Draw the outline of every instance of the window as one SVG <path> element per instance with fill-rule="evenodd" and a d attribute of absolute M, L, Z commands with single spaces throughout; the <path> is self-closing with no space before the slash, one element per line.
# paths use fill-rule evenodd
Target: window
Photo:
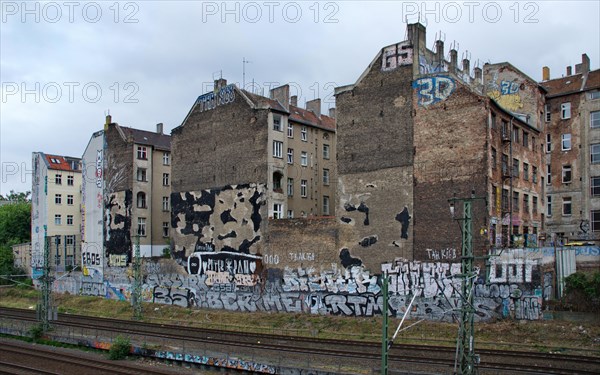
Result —
<path fill-rule="evenodd" d="M 282 158 L 282 154 L 283 142 L 279 141 L 273 141 L 273 157 L 278 158 Z"/>
<path fill-rule="evenodd" d="M 572 169 L 571 165 L 563 165 L 562 168 L 562 182 L 565 183 L 571 183 L 572 181 Z"/>
<path fill-rule="evenodd" d="M 65 238 L 65 242 L 67 246 L 73 246 L 75 243 L 75 235 L 66 235 Z"/>
<path fill-rule="evenodd" d="M 292 195 L 293 197 L 294 185 L 294 181 L 292 178 L 288 178 L 287 181 L 287 195 L 291 197 Z"/>
<path fill-rule="evenodd" d="M 491 150 L 491 157 L 492 169 L 497 169 L 497 154 L 496 149 L 492 147 Z"/>
<path fill-rule="evenodd" d="M 329 196 L 323 196 L 323 215 L 328 215 L 330 214 L 330 210 L 329 205 L 330 207 L 330 201 Z"/>
<path fill-rule="evenodd" d="M 293 124 L 289 122 L 288 121 L 287 132 L 287 137 L 289 138 L 293 138 Z"/>
<path fill-rule="evenodd" d="M 523 209 L 524 213 L 529 213 L 529 195 L 527 194 L 523 194 Z"/>
<path fill-rule="evenodd" d="M 62 204 L 62 195 L 60 194 L 55 194 L 55 204 Z"/>
<path fill-rule="evenodd" d="M 566 151 L 571 150 L 571 134 L 562 134 L 562 140 L 561 145 L 562 145 L 561 149 L 562 151 Z"/>
<path fill-rule="evenodd" d="M 591 163 L 596 164 L 596 163 L 600 163 L 600 144 L 592 144 L 591 146 L 590 144 L 591 158 Z"/>
<path fill-rule="evenodd" d="M 600 231 L 600 210 L 592 210 L 591 213 L 591 228 L 592 232 L 596 232 Z"/>
<path fill-rule="evenodd" d="M 277 171 L 276 170 L 273 174 L 273 191 L 279 193 L 283 193 L 282 186 L 282 180 L 283 176 L 281 172 Z"/>
<path fill-rule="evenodd" d="M 491 203 L 492 211 L 494 211 L 495 212 L 497 208 L 497 188 L 496 186 L 492 186 L 492 199 Z"/>
<path fill-rule="evenodd" d="M 137 207 L 140 208 L 146 208 L 146 194 L 143 192 L 138 192 L 137 195 Z"/>
<path fill-rule="evenodd" d="M 512 140 L 513 142 L 518 143 L 519 141 L 519 129 L 517 127 L 513 127 L 512 132 Z"/>
<path fill-rule="evenodd" d="M 593 111 L 595 112 L 590 112 L 590 124 L 591 128 L 600 128 L 600 111 Z"/>
<path fill-rule="evenodd" d="M 571 118 L 571 103 L 569 102 L 565 103 L 562 103 L 561 106 L 561 119 L 567 119 Z"/>
<path fill-rule="evenodd" d="M 73 221 L 74 217 L 73 215 L 67 215 L 67 217 L 66 224 L 69 225 L 73 225 Z"/>
<path fill-rule="evenodd" d="M 497 126 L 496 115 L 497 114 L 493 113 L 491 115 L 491 127 L 493 130 L 497 130 Z"/>
<path fill-rule="evenodd" d="M 537 151 L 536 139 L 533 135 L 531 138 L 532 149 L 533 151 Z"/>
<path fill-rule="evenodd" d="M 74 186 L 74 176 L 70 175 L 68 176 L 67 177 L 67 185 L 70 186 Z"/>
<path fill-rule="evenodd" d="M 292 219 L 294 218 L 294 214 L 293 210 L 287 210 L 287 217 L 288 219 Z"/>
<path fill-rule="evenodd" d="M 169 222 L 163 222 L 162 225 L 162 236 L 164 237 L 168 237 L 169 235 Z"/>
<path fill-rule="evenodd" d="M 58 185 L 62 185 L 62 175 L 60 174 L 56 174 L 55 177 L 55 184 Z"/>
<path fill-rule="evenodd" d="M 549 163 L 547 166 L 546 183 L 547 185 L 551 185 L 551 166 Z"/>
<path fill-rule="evenodd" d="M 519 160 L 517 159 L 513 159 L 513 163 L 512 174 L 513 177 L 519 177 Z"/>
<path fill-rule="evenodd" d="M 523 165 L 523 179 L 527 181 L 529 180 L 529 164 L 524 162 Z"/>
<path fill-rule="evenodd" d="M 545 108 L 544 106 L 545 112 L 545 120 L 546 122 L 550 122 L 551 120 L 551 115 L 550 106 L 549 104 L 545 104 Z"/>
<path fill-rule="evenodd" d="M 547 196 L 546 203 L 546 215 L 548 216 L 552 216 L 552 196 Z"/>
<path fill-rule="evenodd" d="M 146 236 L 146 218 L 139 217 L 138 220 L 138 222 L 137 235 L 142 236 Z"/>
<path fill-rule="evenodd" d="M 300 190 L 301 197 L 307 197 L 307 180 L 302 179 L 300 184 L 301 192 Z"/>
<path fill-rule="evenodd" d="M 165 211 L 169 211 L 169 197 L 162 197 L 162 210 Z"/>
<path fill-rule="evenodd" d="M 279 203 L 274 203 L 273 206 L 273 218 L 276 219 L 282 219 L 283 217 L 283 205 Z"/>
<path fill-rule="evenodd" d="M 169 152 L 165 152 L 164 154 L 163 152 L 163 165 L 170 165 L 170 154 Z"/>
<path fill-rule="evenodd" d="M 591 195 L 594 197 L 600 196 L 600 177 L 592 177 L 591 180 Z"/>
<path fill-rule="evenodd" d="M 570 216 L 572 213 L 572 202 L 571 197 L 563 197 L 563 209 L 562 214 L 565 216 Z"/>
<path fill-rule="evenodd" d="M 307 152 L 303 151 L 301 153 L 301 165 L 303 166 L 307 166 L 308 164 L 308 159 Z"/>
<path fill-rule="evenodd" d="M 147 158 L 147 148 L 144 146 L 137 146 L 137 159 L 146 160 Z"/>
<path fill-rule="evenodd" d="M 323 169 L 323 184 L 325 185 L 329 185 L 330 178 L 329 169 Z"/>
<path fill-rule="evenodd" d="M 502 156 L 502 173 L 504 176 L 508 176 L 509 175 L 508 164 L 508 155 L 504 154 Z"/>
<path fill-rule="evenodd" d="M 532 199 L 532 208 L 533 214 L 537 214 L 538 210 L 538 198 L 535 196 L 533 196 Z"/>
<path fill-rule="evenodd" d="M 169 173 L 163 173 L 163 177 L 162 180 L 163 186 L 169 186 L 170 182 L 170 178 Z"/>
<path fill-rule="evenodd" d="M 512 211 L 515 212 L 519 212 L 519 193 L 517 192 L 513 192 L 513 204 Z"/>
<path fill-rule="evenodd" d="M 273 130 L 278 131 L 282 131 L 281 120 L 281 116 L 279 115 L 273 115 Z"/>
<path fill-rule="evenodd" d="M 551 136 L 550 134 L 546 134 L 546 153 L 550 153 L 552 149 L 551 140 Z"/>
<path fill-rule="evenodd" d="M 504 120 L 502 122 L 502 139 L 504 140 L 508 140 L 509 135 L 509 131 L 508 122 Z"/>
<path fill-rule="evenodd" d="M 72 195 L 67 195 L 67 205 L 73 205 L 74 203 L 74 196 Z"/>
<path fill-rule="evenodd" d="M 137 171 L 137 181 L 146 182 L 147 180 L 147 170 L 144 168 L 138 168 Z"/>
<path fill-rule="evenodd" d="M 596 99 L 600 99 L 600 91 L 594 91 L 589 93 L 589 99 L 592 100 Z"/>
<path fill-rule="evenodd" d="M 307 140 L 307 128 L 306 126 L 302 126 L 301 131 L 301 140 L 306 142 Z"/>
<path fill-rule="evenodd" d="M 502 195 L 501 200 L 502 210 L 504 211 L 508 211 L 509 205 L 508 196 L 509 196 L 508 192 L 509 193 L 507 189 L 502 189 Z"/>
<path fill-rule="evenodd" d="M 293 156 L 294 150 L 292 148 L 288 148 L 287 151 L 287 163 L 289 164 L 293 164 Z"/>
<path fill-rule="evenodd" d="M 323 144 L 323 158 L 327 160 L 330 159 L 330 149 L 328 144 Z"/>
<path fill-rule="evenodd" d="M 62 219 L 60 214 L 55 214 L 55 225 L 61 225 L 61 221 Z"/>
<path fill-rule="evenodd" d="M 538 177 L 538 170 L 536 166 L 532 166 L 532 179 L 533 183 L 537 183 Z"/>
<path fill-rule="evenodd" d="M 527 133 L 524 129 L 523 132 L 523 146 L 528 148 L 529 146 L 529 133 Z"/>

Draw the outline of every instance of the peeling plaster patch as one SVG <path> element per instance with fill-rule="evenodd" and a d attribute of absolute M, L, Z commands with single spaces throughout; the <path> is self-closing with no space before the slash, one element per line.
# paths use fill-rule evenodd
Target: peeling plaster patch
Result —
<path fill-rule="evenodd" d="M 398 108 L 405 106 L 407 99 L 403 96 L 398 96 L 393 102 L 394 106 Z"/>
<path fill-rule="evenodd" d="M 353 221 L 351 220 L 353 219 L 345 217 L 341 217 L 340 220 L 344 223 L 349 224 Z"/>
<path fill-rule="evenodd" d="M 359 245 L 363 247 L 369 247 L 374 244 L 378 241 L 378 236 L 376 235 L 372 235 L 374 236 L 364 237 L 359 243 Z"/>
<path fill-rule="evenodd" d="M 353 258 L 350 254 L 349 250 L 347 248 L 343 248 L 340 252 L 339 256 L 341 261 L 342 266 L 347 269 L 353 266 L 359 266 L 363 265 L 361 260 L 357 258 Z"/>
<path fill-rule="evenodd" d="M 397 214 L 395 218 L 395 220 L 399 221 L 401 224 L 401 238 L 404 239 L 408 239 L 408 229 L 411 217 L 408 211 L 408 208 L 405 206 L 402 212 Z"/>

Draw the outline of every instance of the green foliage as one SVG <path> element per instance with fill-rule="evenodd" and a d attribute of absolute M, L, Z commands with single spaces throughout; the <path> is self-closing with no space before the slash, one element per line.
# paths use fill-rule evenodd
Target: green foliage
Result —
<path fill-rule="evenodd" d="M 596 271 L 593 275 L 588 276 L 586 273 L 581 272 L 577 272 L 565 278 L 565 284 L 567 294 L 578 292 L 583 293 L 587 298 L 594 299 L 600 298 L 600 272 Z"/>
<path fill-rule="evenodd" d="M 0 245 L 5 246 L 10 246 L 25 242 L 29 242 L 31 231 L 31 202 L 19 202 L 17 203 L 11 203 L 0 206 Z"/>
<path fill-rule="evenodd" d="M 130 354 L 131 348 L 130 339 L 119 335 L 115 339 L 112 344 L 109 350 L 109 359 L 114 360 L 121 360 L 126 358 Z"/>
<path fill-rule="evenodd" d="M 38 324 L 33 326 L 29 329 L 29 333 L 31 337 L 34 341 L 39 341 L 42 337 L 44 332 L 41 324 Z"/>

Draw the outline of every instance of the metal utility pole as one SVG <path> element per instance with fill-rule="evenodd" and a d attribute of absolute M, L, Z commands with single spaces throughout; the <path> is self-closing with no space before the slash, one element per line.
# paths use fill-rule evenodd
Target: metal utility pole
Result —
<path fill-rule="evenodd" d="M 388 313 L 388 276 L 386 271 L 382 275 L 382 295 L 383 299 L 382 306 L 382 314 L 383 318 L 382 327 L 382 356 L 381 371 L 381 375 L 388 375 L 388 354 L 389 350 L 388 345 L 388 326 L 389 322 Z"/>
<path fill-rule="evenodd" d="M 53 310 L 51 306 L 51 297 L 53 277 L 51 276 L 50 257 L 50 238 L 45 233 L 44 238 L 44 248 L 42 274 L 40 279 L 41 285 L 41 293 L 40 300 L 37 306 L 37 318 L 41 325 L 43 332 L 47 332 L 50 327 L 50 320 L 52 320 Z"/>
<path fill-rule="evenodd" d="M 136 239 L 135 248 L 133 260 L 132 264 L 134 277 L 133 284 L 133 288 L 131 297 L 131 301 L 133 308 L 133 320 L 142 320 L 141 292 L 142 278 L 141 268 L 140 249 L 140 238 L 139 234 L 135 237 Z"/>
<path fill-rule="evenodd" d="M 477 373 L 475 366 L 479 361 L 479 357 L 474 353 L 474 317 L 475 309 L 473 304 L 474 294 L 474 281 L 478 274 L 474 270 L 474 256 L 472 242 L 473 238 L 472 231 L 472 203 L 476 200 L 486 200 L 485 197 L 476 198 L 473 190 L 470 198 L 455 198 L 449 199 L 451 213 L 454 218 L 455 203 L 459 202 L 463 202 L 463 217 L 454 219 L 461 221 L 462 242 L 461 271 L 461 275 L 456 275 L 462 278 L 459 332 L 457 339 L 457 345 L 455 363 L 455 374 L 468 375 Z"/>

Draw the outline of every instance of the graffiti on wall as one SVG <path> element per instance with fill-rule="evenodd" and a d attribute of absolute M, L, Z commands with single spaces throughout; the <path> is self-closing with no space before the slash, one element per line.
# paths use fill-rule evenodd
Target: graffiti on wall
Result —
<path fill-rule="evenodd" d="M 344 209 L 348 212 L 358 211 L 359 212 L 364 213 L 365 216 L 363 222 L 364 225 L 367 226 L 370 224 L 369 219 L 369 207 L 364 203 L 366 202 L 361 202 L 357 207 L 356 205 L 349 203 L 345 203 L 344 205 Z"/>
<path fill-rule="evenodd" d="M 195 252 L 188 257 L 187 270 L 189 274 L 206 275 L 206 284 L 210 286 L 217 284 L 228 284 L 233 283 L 237 285 L 253 286 L 259 282 L 262 271 L 262 256 L 221 251 L 222 252 Z"/>
<path fill-rule="evenodd" d="M 413 88 L 417 90 L 418 104 L 422 106 L 428 106 L 447 99 L 456 88 L 455 80 L 447 76 L 435 76 L 431 77 L 419 78 L 413 82 Z"/>
<path fill-rule="evenodd" d="M 488 84 L 488 96 L 493 99 L 502 107 L 510 111 L 516 111 L 524 107 L 521 99 L 520 92 L 520 83 L 514 81 L 500 80 L 498 71 L 495 71 L 491 79 Z"/>
<path fill-rule="evenodd" d="M 202 95 L 198 97 L 195 104 L 200 112 L 211 110 L 219 106 L 231 103 L 235 100 L 235 84 L 230 84 L 226 86 L 212 92 Z"/>
<path fill-rule="evenodd" d="M 427 255 L 429 260 L 434 260 L 438 261 L 443 260 L 453 260 L 457 258 L 458 256 L 457 250 L 454 248 L 447 248 L 443 249 L 436 250 L 432 249 L 426 249 Z"/>
<path fill-rule="evenodd" d="M 426 74 L 446 72 L 449 71 L 445 61 L 442 58 L 442 61 L 429 61 L 424 55 L 420 54 L 419 57 L 419 70 L 420 74 Z"/>
<path fill-rule="evenodd" d="M 174 251 L 175 257 L 183 262 L 194 252 L 217 251 L 237 252 L 246 254 L 255 253 L 253 246 L 261 240 L 261 225 L 262 217 L 260 211 L 261 207 L 264 203 L 265 186 L 262 184 L 231 185 L 218 189 L 205 190 L 196 192 L 171 193 L 172 206 L 171 215 L 171 222 L 175 246 Z"/>
<path fill-rule="evenodd" d="M 534 266 L 537 266 L 538 262 L 537 260 L 527 259 L 512 259 L 508 260 L 495 258 L 491 258 L 490 263 L 489 278 L 491 283 L 501 282 L 506 283 L 528 283 L 532 282 L 532 273 Z"/>
<path fill-rule="evenodd" d="M 131 240 L 130 236 L 131 228 L 132 190 L 124 190 L 126 191 L 115 192 L 107 195 L 105 202 L 105 211 L 106 219 L 104 241 L 107 256 L 111 255 L 125 255 L 127 258 L 126 263 L 131 259 Z"/>
<path fill-rule="evenodd" d="M 382 64 L 381 71 L 392 71 L 398 67 L 407 65 L 411 65 L 413 61 L 413 49 L 409 41 L 403 41 L 403 42 L 393 45 L 384 48 L 382 56 Z"/>

